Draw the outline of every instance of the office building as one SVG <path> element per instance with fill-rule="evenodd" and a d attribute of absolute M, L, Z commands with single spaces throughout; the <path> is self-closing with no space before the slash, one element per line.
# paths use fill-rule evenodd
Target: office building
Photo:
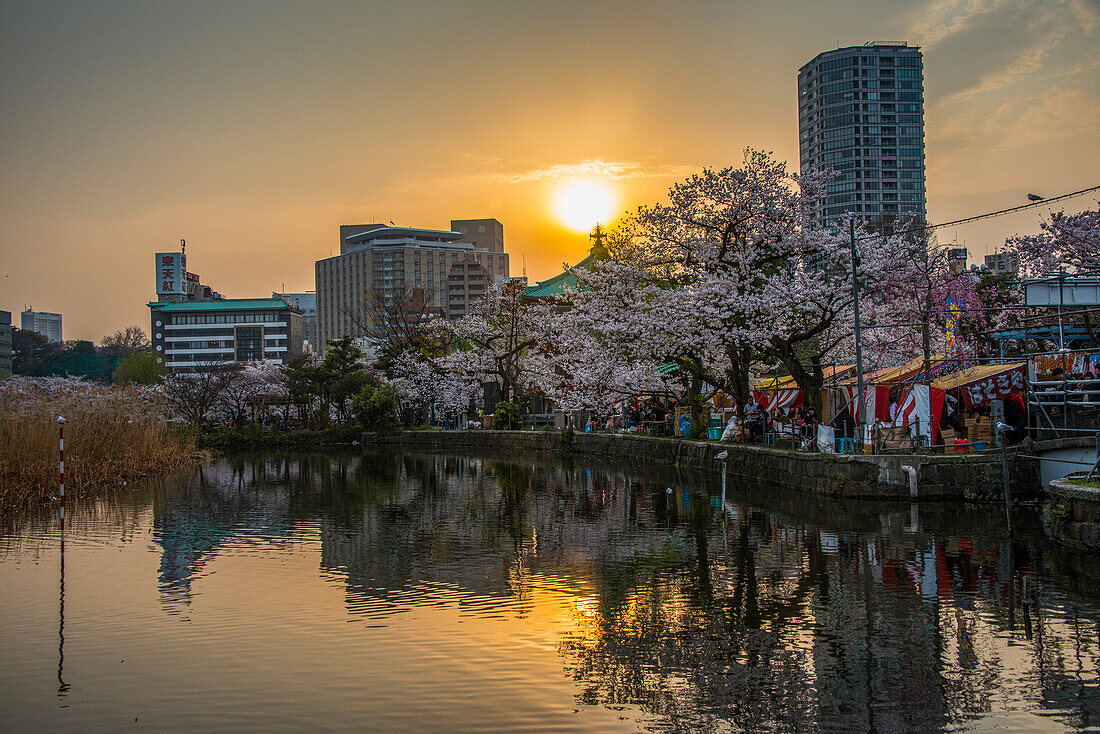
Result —
<path fill-rule="evenodd" d="M 948 269 L 952 274 L 957 275 L 967 270 L 968 250 L 964 247 L 952 247 L 947 250 Z"/>
<path fill-rule="evenodd" d="M 301 312 L 304 326 L 304 351 L 313 353 L 316 343 L 316 308 L 317 302 L 316 293 L 311 291 L 300 293 L 272 293 L 272 297 L 281 299 Z"/>
<path fill-rule="evenodd" d="M 12 374 L 12 346 L 13 328 L 11 322 L 11 312 L 0 310 L 0 377 L 9 376 Z"/>
<path fill-rule="evenodd" d="M 400 308 L 400 304 L 414 289 L 422 289 L 429 309 L 441 309 L 448 319 L 457 319 L 468 312 L 471 305 L 483 297 L 489 285 L 501 281 L 509 275 L 509 260 L 504 248 L 503 225 L 495 219 L 451 220 L 451 230 L 434 230 L 373 224 L 340 226 L 340 254 L 317 262 L 315 266 L 318 352 L 330 341 L 347 335 L 361 337 L 386 325 L 373 323 L 377 318 Z"/>
<path fill-rule="evenodd" d="M 63 341 L 62 332 L 62 315 L 58 313 L 40 312 L 26 309 L 21 315 L 21 330 L 37 332 L 46 337 L 49 341 L 59 343 Z"/>
<path fill-rule="evenodd" d="M 814 217 L 821 226 L 831 226 L 848 212 L 871 222 L 911 217 L 926 221 L 923 67 L 921 50 L 904 42 L 876 42 L 821 53 L 798 71 L 798 97 L 801 171 L 832 169 L 838 174 L 827 185 L 825 194 L 815 205 Z"/>
<path fill-rule="evenodd" d="M 286 364 L 295 356 L 302 353 L 304 326 L 301 312 L 280 298 L 246 299 L 222 299 L 194 301 L 154 302 L 148 304 L 151 314 L 151 332 L 154 349 L 171 372 L 183 372 L 219 366 L 259 362 Z"/>
<path fill-rule="evenodd" d="M 228 299 L 202 283 L 197 275 L 188 271 L 186 257 L 181 240 L 181 251 L 156 253 L 155 274 L 156 301 L 148 303 L 151 319 L 150 334 L 154 350 L 171 372 L 184 372 L 220 366 L 261 362 L 285 364 L 303 352 L 305 333 L 303 311 L 280 297 L 252 299 Z"/>

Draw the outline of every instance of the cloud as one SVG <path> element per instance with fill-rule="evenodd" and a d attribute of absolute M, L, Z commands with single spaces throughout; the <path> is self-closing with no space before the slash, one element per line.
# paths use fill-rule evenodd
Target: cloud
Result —
<path fill-rule="evenodd" d="M 1083 89 L 1052 86 L 1032 95 L 1014 96 L 991 106 L 973 105 L 949 117 L 928 140 L 931 145 L 942 148 L 943 152 L 965 150 L 1006 151 L 1073 139 L 1086 140 L 1100 135 L 1095 123 L 1100 117 L 1100 95 Z"/>
<path fill-rule="evenodd" d="M 1060 72 L 1049 68 L 1052 57 L 1065 50 L 1071 50 L 1074 43 L 1080 39 L 1085 49 L 1094 48 L 1093 40 L 1100 23 L 1100 2 L 1096 0 L 1046 0 L 1039 2 L 1020 0 L 937 0 L 919 11 L 919 16 L 911 23 L 907 33 L 929 51 L 951 55 L 952 49 L 957 53 L 988 44 L 1006 44 L 1011 53 L 1004 55 L 996 68 L 981 70 L 976 66 L 956 66 L 954 73 L 962 77 L 974 75 L 973 81 L 963 83 L 962 89 L 940 100 L 940 104 L 969 99 L 1022 81 L 1043 79 Z"/>
<path fill-rule="evenodd" d="M 918 9 L 918 17 L 910 26 L 906 34 L 929 50 L 948 38 L 971 28 L 980 21 L 983 16 L 987 16 L 1008 4 L 1007 0 L 937 0 L 926 7 Z"/>
<path fill-rule="evenodd" d="M 935 0 L 925 7 L 916 9 L 917 17 L 908 25 L 907 34 L 929 50 L 964 32 L 996 24 L 999 16 L 1007 14 L 1020 17 L 1030 26 L 1061 26 L 1067 36 L 1074 29 L 1088 33 L 1095 29 L 1100 22 L 1100 3 L 1095 0 L 1045 0 L 1038 2 L 1031 0 Z"/>
<path fill-rule="evenodd" d="M 1093 136 L 1100 135 L 1095 123 L 1100 117 L 1100 96 L 1077 89 L 1065 89 L 1053 87 L 1020 114 L 1017 125 L 1002 142 L 1002 147 L 1021 147 L 1025 145 L 1075 138 L 1079 136 Z"/>
<path fill-rule="evenodd" d="M 607 161 L 600 159 L 592 159 L 575 163 L 563 164 L 512 172 L 499 172 L 482 174 L 478 177 L 489 183 L 519 183 L 580 177 L 597 177 L 615 180 L 646 178 L 670 178 L 686 176 L 697 169 L 692 167 L 679 165 L 648 165 L 635 161 Z"/>

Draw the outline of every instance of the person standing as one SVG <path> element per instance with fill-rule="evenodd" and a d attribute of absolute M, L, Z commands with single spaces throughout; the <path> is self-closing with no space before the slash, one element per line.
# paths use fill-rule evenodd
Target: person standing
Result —
<path fill-rule="evenodd" d="M 749 401 L 745 404 L 744 413 L 750 442 L 755 443 L 762 441 L 763 437 L 763 411 L 761 407 L 757 402 L 754 396 L 750 396 Z"/>

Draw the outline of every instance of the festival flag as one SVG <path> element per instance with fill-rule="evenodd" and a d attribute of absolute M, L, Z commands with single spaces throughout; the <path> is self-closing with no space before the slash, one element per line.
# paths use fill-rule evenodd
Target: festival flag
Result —
<path fill-rule="evenodd" d="M 946 300 L 946 310 L 947 314 L 946 327 L 946 341 L 945 356 L 949 355 L 954 351 L 956 344 L 956 337 L 961 316 L 962 298 L 948 297 Z"/>

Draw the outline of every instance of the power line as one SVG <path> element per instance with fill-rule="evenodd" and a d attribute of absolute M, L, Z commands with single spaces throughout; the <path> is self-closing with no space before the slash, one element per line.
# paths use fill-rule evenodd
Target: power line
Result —
<path fill-rule="evenodd" d="M 1100 185 L 1088 188 L 1010 208 L 947 222 L 921 226 L 893 232 L 894 235 L 924 232 L 992 218 L 1047 205 L 1055 202 L 1072 198 L 1094 191 L 1100 190 Z M 883 235 L 876 234 L 859 237 L 857 241 L 876 239 Z"/>

